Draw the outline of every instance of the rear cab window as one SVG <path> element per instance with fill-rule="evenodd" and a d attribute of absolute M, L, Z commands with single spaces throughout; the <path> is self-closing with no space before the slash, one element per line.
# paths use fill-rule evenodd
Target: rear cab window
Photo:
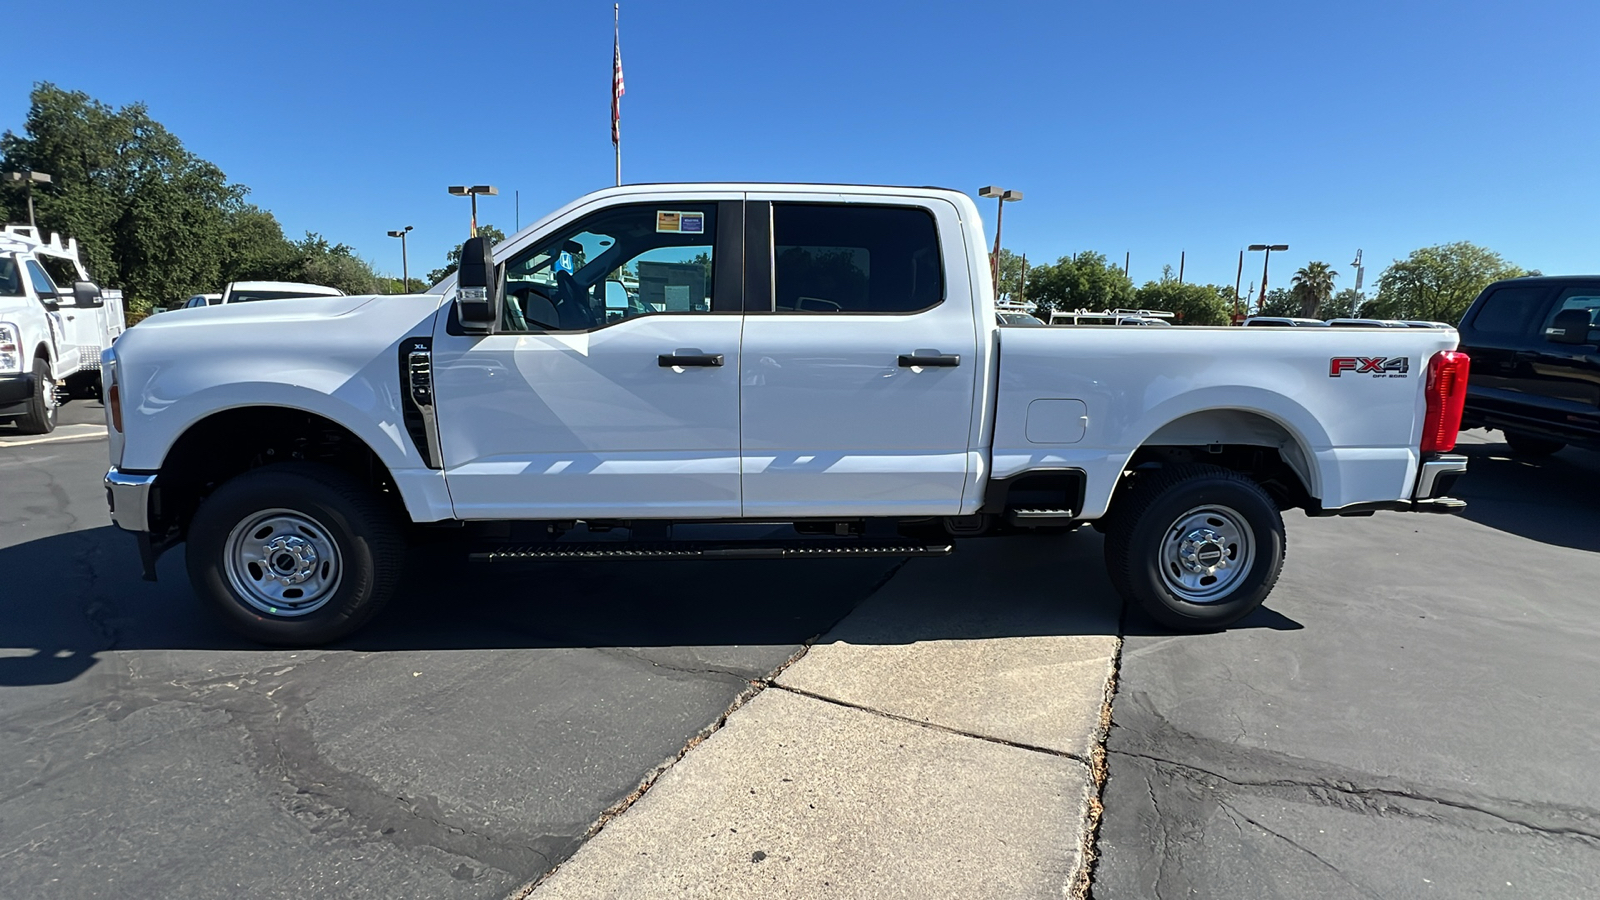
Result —
<path fill-rule="evenodd" d="M 1528 337 L 1534 333 L 1535 326 L 1546 309 L 1549 289 L 1543 285 L 1520 285 L 1510 284 L 1495 288 L 1480 303 L 1471 323 L 1472 331 L 1487 338 L 1516 339 Z"/>
<path fill-rule="evenodd" d="M 910 314 L 933 309 L 945 300 L 945 281 L 937 227 L 933 214 L 922 208 L 857 204 L 798 203 L 772 203 L 773 312 L 797 314 Z"/>

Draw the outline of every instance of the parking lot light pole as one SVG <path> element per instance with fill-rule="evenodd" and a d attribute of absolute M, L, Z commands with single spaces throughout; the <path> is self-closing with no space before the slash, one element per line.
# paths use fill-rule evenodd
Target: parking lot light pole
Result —
<path fill-rule="evenodd" d="M 1259 295 L 1260 302 L 1264 302 L 1267 296 L 1268 263 L 1270 262 L 1270 254 L 1274 251 L 1285 251 L 1289 249 L 1288 244 L 1250 244 L 1247 249 L 1251 251 L 1265 251 L 1262 283 Z"/>
<path fill-rule="evenodd" d="M 493 196 L 498 195 L 500 189 L 491 185 L 475 185 L 471 186 L 448 186 L 449 193 L 456 196 L 470 196 L 472 203 L 471 223 L 469 235 L 473 237 L 477 236 L 476 209 L 477 211 L 476 200 L 479 195 Z"/>
<path fill-rule="evenodd" d="M 32 189 L 33 184 L 38 183 L 48 184 L 53 182 L 52 175 L 31 170 L 26 172 L 16 171 L 6 173 L 7 179 L 14 182 L 19 182 L 26 185 L 29 221 L 30 228 L 34 229 L 37 235 Z"/>
<path fill-rule="evenodd" d="M 997 186 L 985 186 L 979 190 L 980 197 L 997 199 L 997 209 L 996 232 L 994 251 L 991 255 L 991 270 L 993 289 L 997 299 L 999 294 L 998 281 L 998 257 L 1001 247 L 1001 231 L 1004 203 L 1019 201 L 1024 198 L 1022 192 L 1004 189 Z"/>
<path fill-rule="evenodd" d="M 390 238 L 400 238 L 402 245 L 403 285 L 403 293 L 410 293 L 408 269 L 408 260 L 406 246 L 406 238 L 409 231 L 413 230 L 413 226 L 407 225 L 401 230 L 393 230 L 386 232 Z"/>

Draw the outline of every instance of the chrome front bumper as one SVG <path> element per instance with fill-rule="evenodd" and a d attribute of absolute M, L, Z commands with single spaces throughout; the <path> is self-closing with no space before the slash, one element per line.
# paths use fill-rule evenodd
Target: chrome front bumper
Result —
<path fill-rule="evenodd" d="M 122 529 L 135 532 L 148 532 L 150 528 L 150 494 L 157 478 L 155 474 L 121 472 L 113 466 L 107 473 L 104 480 L 107 491 L 112 521 Z"/>

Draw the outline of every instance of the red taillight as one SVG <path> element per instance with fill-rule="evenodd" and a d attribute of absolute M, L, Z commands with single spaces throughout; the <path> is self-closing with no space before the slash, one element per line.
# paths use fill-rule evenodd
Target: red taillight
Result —
<path fill-rule="evenodd" d="M 1423 453 L 1451 451 L 1456 443 L 1466 397 L 1470 362 L 1468 354 L 1457 351 L 1442 351 L 1434 355 L 1429 363 L 1425 392 L 1426 396 L 1426 411 L 1420 449 Z"/>
<path fill-rule="evenodd" d="M 109 411 L 111 424 L 114 430 L 119 433 L 123 431 L 122 422 L 122 412 L 120 402 L 120 394 L 119 385 L 113 383 L 106 392 L 106 407 Z"/>

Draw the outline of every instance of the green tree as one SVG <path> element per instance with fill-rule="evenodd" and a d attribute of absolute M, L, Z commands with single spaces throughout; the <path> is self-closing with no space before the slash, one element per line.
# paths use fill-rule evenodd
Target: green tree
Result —
<path fill-rule="evenodd" d="M 220 169 L 188 152 L 177 138 L 151 118 L 142 103 L 117 109 L 43 82 L 34 87 L 23 135 L 8 131 L 0 139 L 0 166 L 7 170 L 32 169 L 51 173 L 55 183 L 35 193 L 39 225 L 78 238 L 87 268 L 105 285 L 123 287 L 135 318 L 150 307 L 218 284 L 226 251 L 225 236 L 230 218 L 242 210 L 246 188 L 229 183 Z M 20 187 L 9 186 L 0 196 L 6 217 L 15 220 L 26 204 Z"/>
<path fill-rule="evenodd" d="M 1229 323 L 1233 300 L 1233 288 L 1180 282 L 1170 276 L 1170 265 L 1161 280 L 1148 282 L 1137 290 L 1133 301 L 1138 308 L 1173 312 L 1175 325 L 1225 325 Z"/>
<path fill-rule="evenodd" d="M 1322 306 L 1321 315 L 1325 319 L 1358 317 L 1367 298 L 1362 292 L 1352 288 L 1346 288 L 1338 292 L 1326 303 Z"/>
<path fill-rule="evenodd" d="M 1338 273 L 1327 263 L 1314 260 L 1298 270 L 1293 277 L 1291 293 L 1299 304 L 1299 315 L 1308 318 L 1319 318 L 1322 307 L 1332 298 L 1334 283 Z"/>
<path fill-rule="evenodd" d="M 1023 288 L 1023 258 L 1006 248 L 1002 248 L 998 257 L 999 290 L 997 299 L 1022 299 L 1019 295 Z M 1030 283 L 1032 279 L 1031 272 L 1029 278 Z"/>
<path fill-rule="evenodd" d="M 426 278 L 427 286 L 435 285 L 452 274 L 459 268 L 461 249 L 458 244 L 448 252 L 444 266 L 429 272 Z M 506 235 L 499 229 L 492 225 L 480 225 L 478 229 L 479 236 L 488 237 L 492 245 L 497 245 L 506 239 Z"/>
<path fill-rule="evenodd" d="M 1377 297 L 1365 307 L 1365 314 L 1376 318 L 1440 321 L 1456 324 L 1477 295 L 1492 281 L 1526 275 L 1523 270 L 1489 249 L 1464 241 L 1420 248 L 1403 260 L 1397 260 L 1379 277 Z"/>
<path fill-rule="evenodd" d="M 243 204 L 227 216 L 223 230 L 219 283 L 247 280 L 289 280 L 289 275 L 296 270 L 299 261 L 295 246 L 286 239 L 276 218 L 269 212 L 249 204 Z"/>
<path fill-rule="evenodd" d="M 1028 271 L 1027 297 L 1042 310 L 1109 309 L 1129 306 L 1133 301 L 1135 290 L 1132 282 L 1119 267 L 1108 262 L 1104 254 L 1086 251 L 1062 257 L 1054 264 L 1035 266 Z"/>
<path fill-rule="evenodd" d="M 356 256 L 352 248 L 344 244 L 331 244 L 319 234 L 308 232 L 303 240 L 294 245 L 297 257 L 291 280 L 324 285 L 341 289 L 350 294 L 374 293 L 377 289 L 377 279 L 370 264 Z"/>
<path fill-rule="evenodd" d="M 1259 301 L 1253 314 L 1257 316 L 1282 317 L 1294 317 L 1300 314 L 1301 305 L 1299 299 L 1292 294 L 1289 290 L 1278 288 L 1271 290 Z"/>

